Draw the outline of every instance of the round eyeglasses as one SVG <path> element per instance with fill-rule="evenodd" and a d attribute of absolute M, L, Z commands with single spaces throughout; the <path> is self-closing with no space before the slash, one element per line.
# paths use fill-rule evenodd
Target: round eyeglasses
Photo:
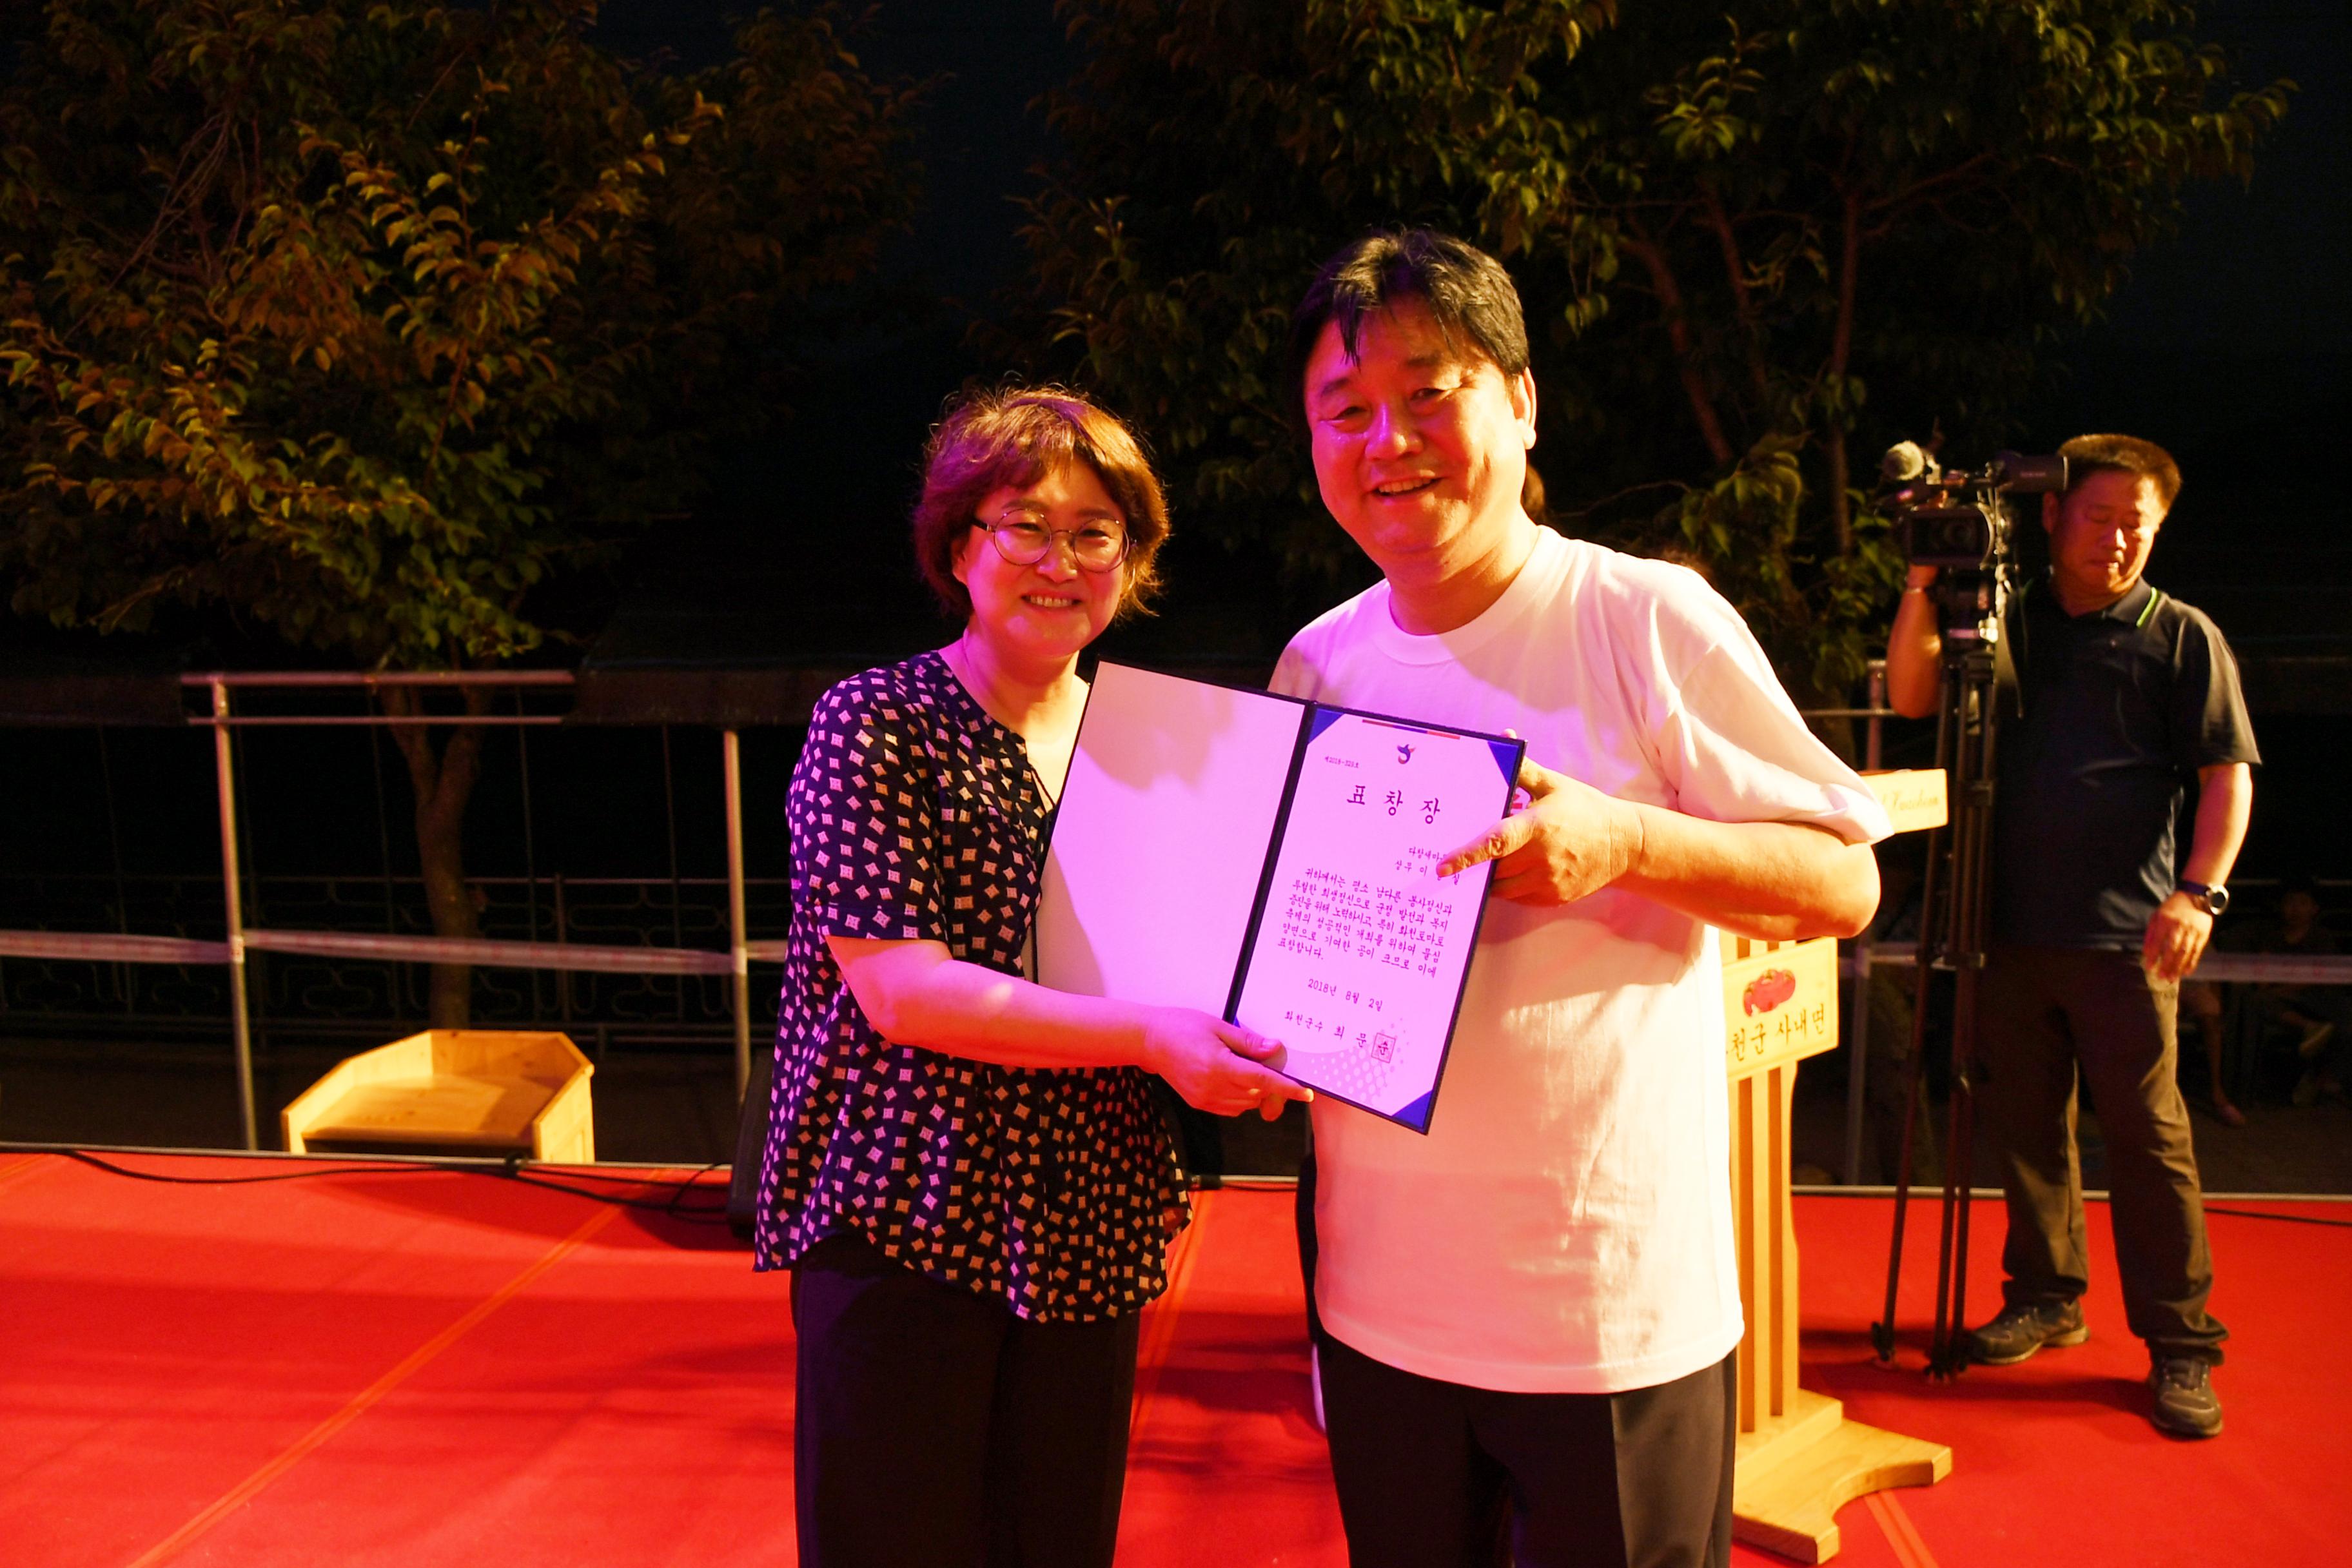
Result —
<path fill-rule="evenodd" d="M 976 519 L 971 526 L 987 531 L 999 555 L 1011 564 L 1027 566 L 1042 561 L 1056 541 L 1066 542 L 1074 563 L 1087 573 L 1107 573 L 1119 566 L 1129 551 L 1129 538 L 1123 527 L 1115 521 L 1094 521 L 1073 529 L 1050 529 L 1034 521 L 1016 517 L 992 523 Z"/>

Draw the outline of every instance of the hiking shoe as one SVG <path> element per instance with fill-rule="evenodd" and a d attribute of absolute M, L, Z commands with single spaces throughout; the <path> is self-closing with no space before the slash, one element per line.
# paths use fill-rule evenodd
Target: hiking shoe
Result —
<path fill-rule="evenodd" d="M 2008 1365 L 2023 1362 L 2046 1345 L 2069 1346 L 2083 1343 L 2089 1336 L 2079 1301 L 2010 1306 L 1966 1337 L 1970 1359 L 1980 1365 Z"/>
<path fill-rule="evenodd" d="M 2211 1385 L 2210 1363 L 2194 1357 L 2164 1357 L 2154 1360 L 2148 1380 L 2153 1394 L 2151 1420 L 2161 1430 L 2181 1436 L 2201 1438 L 2215 1436 L 2222 1430 L 2222 1409 Z"/>

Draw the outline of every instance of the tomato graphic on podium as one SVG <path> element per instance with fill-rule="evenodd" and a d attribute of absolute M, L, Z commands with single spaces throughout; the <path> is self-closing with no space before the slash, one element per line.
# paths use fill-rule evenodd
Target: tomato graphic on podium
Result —
<path fill-rule="evenodd" d="M 1744 1011 L 1749 1016 L 1769 1012 L 1790 998 L 1797 989 L 1797 979 L 1791 969 L 1775 968 L 1768 970 L 1748 984 L 1743 992 L 1742 1002 Z"/>

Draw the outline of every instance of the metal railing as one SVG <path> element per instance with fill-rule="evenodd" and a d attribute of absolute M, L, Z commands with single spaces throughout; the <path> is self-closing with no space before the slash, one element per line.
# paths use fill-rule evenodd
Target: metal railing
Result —
<path fill-rule="evenodd" d="M 571 671 L 209 674 L 184 676 L 183 686 L 208 700 L 208 710 L 189 714 L 190 723 L 214 729 L 226 935 L 222 941 L 131 933 L 0 930 L 0 956 L 105 963 L 225 966 L 244 1147 L 257 1149 L 247 955 L 253 953 L 415 963 L 450 963 L 545 972 L 730 977 L 736 1085 L 740 1094 L 749 1079 L 751 1012 L 748 965 L 784 960 L 788 943 L 749 939 L 744 865 L 740 737 L 734 729 L 721 730 L 727 855 L 727 949 L 572 942 L 559 915 L 556 942 L 248 926 L 244 919 L 233 730 L 250 726 L 543 725 L 562 723 L 563 715 L 522 712 L 441 714 L 252 714 L 235 711 L 230 694 L 239 689 L 568 688 L 575 683 Z M 1848 1076 L 1843 1177 L 1848 1186 L 1859 1184 L 1865 1103 L 1870 1010 L 1865 990 L 1873 968 L 1914 964 L 1911 947 L 1874 944 L 1866 932 L 1841 965 L 1853 987 L 1847 1012 Z M 2200 967 L 2199 979 L 2278 984 L 2352 984 L 2352 957 L 2318 958 L 2211 952 Z M 1880 767 L 1885 704 L 1884 663 L 1872 662 L 1868 707 L 1811 710 L 1808 716 L 1864 719 L 1864 767 Z"/>
<path fill-rule="evenodd" d="M 310 715 L 239 714 L 230 696 L 236 689 L 541 688 L 573 686 L 572 671 L 195 674 L 182 677 L 182 687 L 209 696 L 209 710 L 189 714 L 189 722 L 214 729 L 226 935 L 220 942 L 118 933 L 0 931 L 0 955 L 121 963 L 226 965 L 243 1147 L 258 1148 L 247 955 L 256 952 L 550 970 L 673 974 L 727 974 L 732 978 L 735 1066 L 738 1093 L 750 1080 L 750 964 L 752 956 L 782 957 L 782 942 L 751 944 L 746 931 L 740 737 L 732 728 L 721 731 L 728 854 L 730 941 L 728 951 L 593 946 L 581 944 L 248 927 L 243 908 L 233 729 L 255 726 L 534 725 L 562 723 L 562 715 L 511 713 Z"/>
<path fill-rule="evenodd" d="M 110 1017 L 167 1025 L 204 1020 L 226 1032 L 227 1010 L 222 891 L 217 872 L 20 871 L 0 880 L 0 929 L 21 928 L 29 963 L 0 963 L 0 1027 L 22 1035 L 44 1014 L 93 1023 Z M 706 955 L 724 953 L 730 920 L 724 875 L 588 875 L 468 870 L 479 939 L 562 944 L 573 950 L 677 948 Z M 328 873 L 257 870 L 247 846 L 244 900 L 248 926 L 362 935 L 432 936 L 423 879 L 413 870 L 373 868 Z M 721 1018 L 709 1005 L 686 997 L 715 974 L 645 974 L 643 986 L 628 981 L 627 971 L 520 972 L 478 969 L 474 1004 L 519 1026 L 611 1012 L 610 1023 L 676 1010 L 679 1021 Z M 426 1003 L 421 976 L 400 958 L 329 956 L 285 955 L 253 987 L 257 1035 L 315 1017 L 338 1021 L 358 1007 L 380 1022 L 423 1016 Z M 749 930 L 781 931 L 790 919 L 790 879 L 772 875 L 745 878 Z M 146 969 L 98 955 L 108 946 L 155 956 L 163 964 Z M 216 973 L 222 984 L 142 983 L 167 972 L 190 980 Z M 219 970 L 172 966 L 176 951 Z M 58 938 L 77 939 L 72 958 L 58 952 Z M 156 941 L 205 944 L 183 950 L 152 945 Z M 103 938 L 101 949 L 79 944 L 84 935 Z M 521 990 L 494 976 L 520 973 Z M 261 1018 L 265 991 L 272 999 L 267 1026 Z M 308 994 L 333 994 L 319 1005 Z"/>

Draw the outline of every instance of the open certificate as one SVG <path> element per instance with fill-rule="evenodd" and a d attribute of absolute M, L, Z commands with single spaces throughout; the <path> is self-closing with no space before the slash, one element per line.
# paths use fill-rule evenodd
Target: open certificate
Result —
<path fill-rule="evenodd" d="M 1481 917 L 1491 862 L 1443 880 L 1433 873 L 1441 857 L 1507 812 L 1523 747 L 1521 742 L 1199 682 L 1105 662 L 1097 668 L 1052 830 L 1036 924 L 1039 980 L 1060 990 L 1212 1012 L 1284 1043 L 1286 1056 L 1271 1064 L 1301 1083 L 1421 1131 L 1427 1131 Z"/>

